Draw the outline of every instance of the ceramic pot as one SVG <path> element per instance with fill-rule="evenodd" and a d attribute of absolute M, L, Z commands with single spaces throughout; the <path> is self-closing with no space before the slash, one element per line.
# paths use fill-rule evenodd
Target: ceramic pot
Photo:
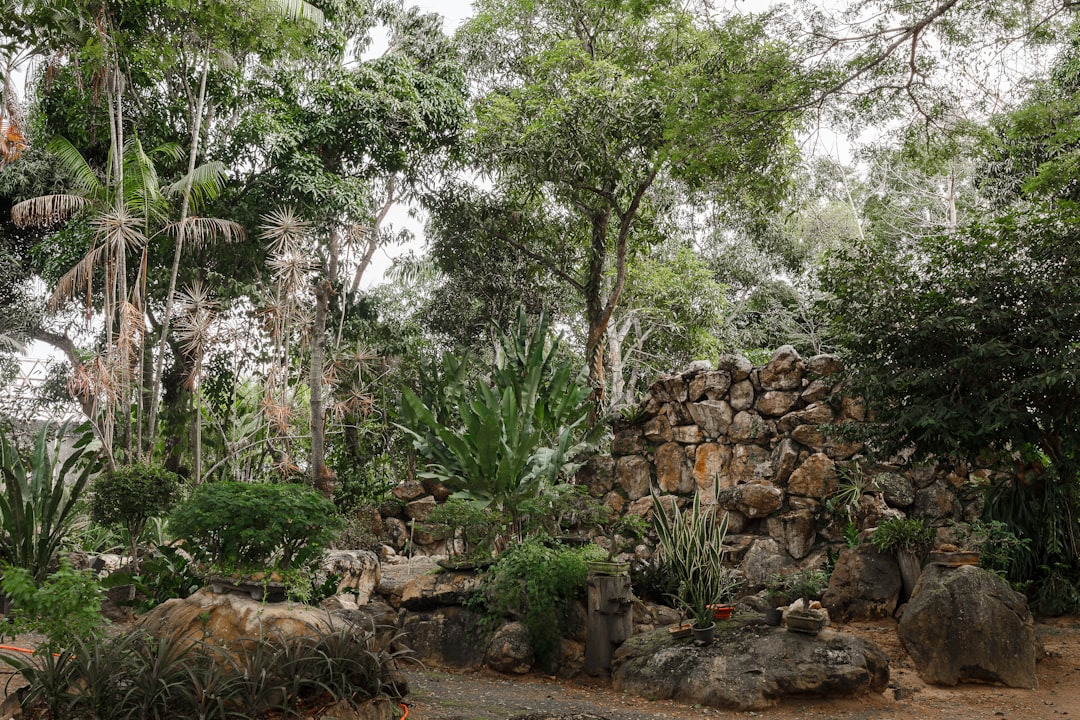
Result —
<path fill-rule="evenodd" d="M 782 611 L 778 608 L 767 608 L 764 612 L 765 621 L 767 625 L 774 626 L 779 626 L 782 621 Z"/>
<path fill-rule="evenodd" d="M 693 626 L 691 630 L 695 642 L 702 644 L 710 644 L 713 640 L 716 626 L 714 622 L 707 627 L 701 628 Z"/>

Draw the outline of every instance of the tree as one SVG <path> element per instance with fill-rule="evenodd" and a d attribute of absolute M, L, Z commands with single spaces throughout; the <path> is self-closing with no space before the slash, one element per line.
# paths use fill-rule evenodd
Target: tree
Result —
<path fill-rule="evenodd" d="M 1080 216 L 1073 205 L 1041 205 L 959 228 L 956 232 L 860 246 L 833 255 L 824 273 L 824 286 L 830 297 L 824 309 L 852 370 L 851 386 L 875 412 L 876 422 L 866 426 L 875 445 L 884 454 L 912 447 L 920 457 L 956 457 L 1014 472 L 1011 478 L 991 490 L 991 511 L 1005 517 L 1017 532 L 1033 538 L 1034 555 L 1022 557 L 1012 569 L 1013 580 L 1035 580 L 1039 589 L 1064 579 L 1078 589 L 1080 543 L 1080 385 L 1080 253 Z M 1043 597 L 1042 608 L 1061 610 Z"/>
<path fill-rule="evenodd" d="M 767 35 L 767 19 L 734 15 L 719 23 L 685 12 L 678 3 L 593 0 L 577 3 L 484 0 L 476 5 L 477 14 L 459 33 L 473 79 L 481 93 L 474 104 L 472 165 L 493 183 L 485 206 L 503 207 L 504 212 L 475 227 L 486 243 L 505 243 L 579 293 L 584 308 L 586 349 L 596 401 L 604 397 L 604 336 L 625 287 L 628 261 L 637 248 L 654 239 L 651 192 L 659 178 L 673 178 L 728 208 L 752 208 L 775 199 L 794 153 L 792 139 L 799 112 L 788 110 L 806 98 L 805 74 L 783 44 Z M 565 233 L 554 238 L 542 228 L 552 222 Z"/>

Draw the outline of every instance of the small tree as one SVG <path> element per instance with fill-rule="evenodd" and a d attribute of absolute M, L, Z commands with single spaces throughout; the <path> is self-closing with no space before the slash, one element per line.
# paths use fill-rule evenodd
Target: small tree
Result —
<path fill-rule="evenodd" d="M 181 481 L 177 475 L 160 466 L 140 463 L 119 468 L 105 473 L 94 483 L 91 501 L 91 519 L 100 525 L 122 527 L 128 534 L 132 574 L 138 574 L 138 542 L 150 518 L 166 516 L 179 498 Z"/>

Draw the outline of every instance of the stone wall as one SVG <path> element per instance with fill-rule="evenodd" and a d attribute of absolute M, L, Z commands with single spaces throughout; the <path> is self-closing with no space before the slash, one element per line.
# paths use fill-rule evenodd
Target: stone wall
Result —
<path fill-rule="evenodd" d="M 979 516 L 981 489 L 990 474 L 955 467 L 945 468 L 906 465 L 900 458 L 892 464 L 871 464 L 860 454 L 863 448 L 822 430 L 823 426 L 864 421 L 864 406 L 843 394 L 843 364 L 834 356 L 820 355 L 804 360 L 791 346 L 783 346 L 762 367 L 753 367 L 744 357 L 722 356 L 715 368 L 700 362 L 683 374 L 660 379 L 649 389 L 631 419 L 616 424 L 611 456 L 594 459 L 578 477 L 591 494 L 618 511 L 647 515 L 652 507 L 651 489 L 669 502 L 685 502 L 696 492 L 709 504 L 717 503 L 729 513 L 729 559 L 740 564 L 752 585 L 763 582 L 770 574 L 820 563 L 827 547 L 843 545 L 843 532 L 850 519 L 861 529 L 875 527 L 883 517 L 913 515 L 936 525 Z M 833 507 L 838 488 L 860 480 L 866 491 L 849 507 Z"/>

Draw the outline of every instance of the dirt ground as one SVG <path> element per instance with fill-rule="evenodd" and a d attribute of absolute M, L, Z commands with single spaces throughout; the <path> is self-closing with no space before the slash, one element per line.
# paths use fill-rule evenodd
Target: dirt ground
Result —
<path fill-rule="evenodd" d="M 805 718 L 847 718 L 853 720 L 998 720 L 1080 719 L 1080 616 L 1038 621 L 1036 630 L 1047 654 L 1037 664 L 1038 690 L 1020 690 L 985 684 L 963 684 L 954 688 L 930 686 L 921 681 L 898 641 L 894 621 L 852 624 L 837 628 L 874 641 L 890 656 L 890 686 L 883 694 L 855 699 L 834 700 L 813 698 L 788 700 L 773 709 L 757 712 L 732 712 L 662 701 L 650 701 L 613 691 L 608 682 L 591 680 L 570 682 L 535 676 L 512 678 L 483 673 L 455 674 L 423 670 L 410 671 L 411 691 L 405 702 L 410 708 L 410 720 L 504 720 L 523 715 L 560 715 L 587 714 L 615 720 L 728 718 L 774 718 L 778 720 L 801 720 Z"/>

